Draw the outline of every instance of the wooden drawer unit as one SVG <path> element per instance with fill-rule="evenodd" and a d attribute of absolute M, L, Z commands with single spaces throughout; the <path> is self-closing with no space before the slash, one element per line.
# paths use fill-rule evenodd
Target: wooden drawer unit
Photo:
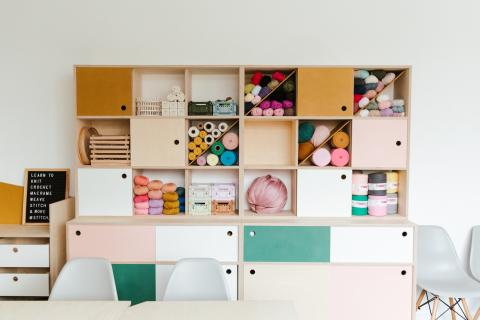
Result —
<path fill-rule="evenodd" d="M 49 268 L 49 244 L 0 244 L 0 267 L 42 267 Z"/>
<path fill-rule="evenodd" d="M 351 116 L 353 113 L 354 72 L 352 68 L 298 68 L 297 98 L 297 110 L 299 116 Z"/>
<path fill-rule="evenodd" d="M 49 273 L 43 273 L 35 274 L 33 273 L 0 273 L 0 296 L 14 297 L 49 297 Z"/>
<path fill-rule="evenodd" d="M 163 300 L 165 292 L 169 279 L 175 265 L 170 265 L 156 265 L 156 297 L 158 301 Z M 224 273 L 225 278 L 229 289 L 230 300 L 237 300 L 237 293 L 238 269 L 237 265 L 223 265 Z"/>
<path fill-rule="evenodd" d="M 133 212 L 133 208 L 132 200 L 133 196 L 132 189 L 132 170 L 127 168 L 102 169 L 84 168 L 79 168 L 77 178 L 78 187 L 77 190 L 78 216 L 131 216 Z"/>
<path fill-rule="evenodd" d="M 131 131 L 131 146 L 132 166 L 140 167 L 177 166 L 184 166 L 186 161 L 185 156 L 185 119 L 131 119 L 130 129 Z"/>
<path fill-rule="evenodd" d="M 112 265 L 114 276 L 119 301 L 120 300 L 132 301 L 132 305 L 147 301 L 155 301 L 156 297 L 155 278 L 155 264 L 114 264 Z"/>
<path fill-rule="evenodd" d="M 90 257 L 102 257 L 108 259 L 113 263 L 132 262 L 138 262 L 142 263 L 155 261 L 155 226 L 107 225 L 99 225 L 67 224 L 68 255 L 68 259 Z"/>
<path fill-rule="evenodd" d="M 238 259 L 238 226 L 156 226 L 156 261 L 176 261 L 183 258 L 213 258 L 223 262 L 236 262 Z"/>
<path fill-rule="evenodd" d="M 331 227 L 331 263 L 400 263 L 409 264 L 413 263 L 413 228 L 409 227 Z"/>
<path fill-rule="evenodd" d="M 352 171 L 348 169 L 330 169 L 326 170 L 304 169 L 299 169 L 297 173 L 297 215 L 303 217 L 347 217 L 351 216 L 351 205 Z"/>
<path fill-rule="evenodd" d="M 407 165 L 408 139 L 407 140 L 408 124 L 406 119 L 380 119 L 354 119 L 352 127 L 352 166 L 358 168 L 394 168 L 405 169 Z"/>
<path fill-rule="evenodd" d="M 314 226 L 244 226 L 244 260 L 251 262 L 255 261 L 264 262 L 330 262 L 330 227 Z"/>
<path fill-rule="evenodd" d="M 76 67 L 76 90 L 77 116 L 131 116 L 133 107 L 132 90 L 132 68 L 81 67 Z"/>

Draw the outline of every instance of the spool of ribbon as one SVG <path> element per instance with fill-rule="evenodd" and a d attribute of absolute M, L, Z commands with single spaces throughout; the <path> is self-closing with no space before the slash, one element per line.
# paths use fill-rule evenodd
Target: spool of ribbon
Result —
<path fill-rule="evenodd" d="M 327 147 L 323 147 L 314 151 L 311 157 L 311 162 L 317 166 L 323 167 L 327 166 L 330 162 L 331 160 L 331 156 L 330 151 Z"/>
<path fill-rule="evenodd" d="M 369 195 L 368 198 L 368 214 L 374 216 L 385 216 L 387 213 L 387 197 L 386 195 L 382 196 Z"/>
<path fill-rule="evenodd" d="M 188 133 L 189 137 L 194 138 L 198 136 L 200 132 L 200 131 L 197 127 L 193 126 L 188 129 Z"/>
<path fill-rule="evenodd" d="M 213 154 L 209 154 L 207 157 L 206 161 L 209 166 L 215 166 L 217 165 L 219 161 L 219 157 L 217 155 Z"/>
<path fill-rule="evenodd" d="M 331 164 L 337 167 L 342 167 L 346 166 L 349 162 L 350 158 L 348 151 L 345 149 L 339 148 L 335 148 L 331 153 Z"/>
<path fill-rule="evenodd" d="M 363 216 L 368 215 L 368 196 L 366 195 L 352 195 L 352 215 L 357 216 Z"/>

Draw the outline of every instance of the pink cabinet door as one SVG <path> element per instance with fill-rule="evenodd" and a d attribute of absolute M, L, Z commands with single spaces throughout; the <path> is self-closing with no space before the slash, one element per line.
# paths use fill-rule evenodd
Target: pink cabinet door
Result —
<path fill-rule="evenodd" d="M 132 263 L 155 262 L 155 226 L 137 226 L 127 225 L 123 226 L 103 225 L 94 225 L 74 224 L 67 226 L 67 259 L 87 257 L 102 257 L 107 259 L 114 263 Z"/>
<path fill-rule="evenodd" d="M 352 133 L 352 166 L 355 168 L 370 168 L 374 167 L 381 168 L 406 168 L 407 164 L 407 152 L 408 148 L 407 129 L 408 125 L 406 119 L 400 119 L 376 118 L 374 119 L 357 119 L 353 120 Z"/>
<path fill-rule="evenodd" d="M 412 319 L 412 268 L 409 266 L 386 266 L 332 265 L 330 272 L 329 316 L 325 319 L 346 320 L 357 319 L 380 320 L 405 320 Z"/>

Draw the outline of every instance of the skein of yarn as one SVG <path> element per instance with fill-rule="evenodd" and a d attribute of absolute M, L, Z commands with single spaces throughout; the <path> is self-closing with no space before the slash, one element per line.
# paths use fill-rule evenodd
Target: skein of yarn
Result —
<path fill-rule="evenodd" d="M 263 110 L 259 107 L 255 107 L 251 109 L 251 115 L 254 116 L 262 116 Z"/>
<path fill-rule="evenodd" d="M 237 134 L 233 132 L 229 132 L 225 134 L 222 139 L 223 146 L 228 150 L 233 150 L 237 148 L 239 143 L 239 138 Z"/>
<path fill-rule="evenodd" d="M 330 151 L 328 147 L 323 147 L 315 150 L 312 155 L 311 158 L 312 163 L 317 166 L 321 167 L 325 167 L 326 166 L 330 163 L 331 159 L 331 155 Z"/>
<path fill-rule="evenodd" d="M 208 165 L 211 166 L 216 166 L 219 162 L 219 157 L 216 155 L 211 153 L 211 154 L 208 155 L 206 160 Z"/>
<path fill-rule="evenodd" d="M 251 211 L 258 213 L 279 213 L 284 207 L 287 200 L 287 189 L 284 183 L 280 179 L 270 175 L 266 175 L 255 179 L 249 187 L 247 193 L 247 198 Z"/>
<path fill-rule="evenodd" d="M 348 151 L 344 149 L 340 148 L 335 148 L 331 153 L 331 164 L 337 167 L 342 167 L 346 166 L 349 162 L 350 158 Z"/>
<path fill-rule="evenodd" d="M 315 146 L 309 141 L 301 143 L 300 143 L 298 147 L 298 159 L 299 161 L 303 161 L 305 159 L 315 150 Z"/>
<path fill-rule="evenodd" d="M 226 166 L 230 166 L 234 165 L 237 161 L 237 156 L 236 152 L 228 150 L 221 154 L 220 159 L 221 163 Z"/>
<path fill-rule="evenodd" d="M 226 132 L 228 128 L 228 124 L 224 122 L 220 122 L 222 123 L 219 123 L 218 128 L 221 132 Z"/>
<path fill-rule="evenodd" d="M 265 116 L 273 116 L 274 112 L 274 109 L 270 108 L 262 110 L 262 115 Z"/>
<path fill-rule="evenodd" d="M 364 196 L 368 195 L 368 174 L 354 173 L 352 175 L 352 194 L 355 195 L 364 195 Z"/>
<path fill-rule="evenodd" d="M 212 132 L 212 136 L 215 138 L 217 138 L 221 136 L 221 131 L 218 129 L 214 129 Z"/>
<path fill-rule="evenodd" d="M 369 190 L 368 195 L 384 196 L 386 195 L 387 185 L 387 178 L 385 173 L 383 172 L 378 172 L 376 173 L 370 173 L 368 176 L 369 188 Z"/>
<path fill-rule="evenodd" d="M 309 122 L 303 122 L 299 124 L 298 138 L 298 142 L 300 143 L 308 141 L 311 139 L 314 133 L 315 129 L 313 123 Z"/>
<path fill-rule="evenodd" d="M 335 148 L 343 148 L 343 149 L 347 148 L 350 142 L 350 140 L 349 136 L 346 132 L 342 131 L 338 131 L 340 132 L 336 132 L 332 137 L 331 141 L 331 145 Z"/>
<path fill-rule="evenodd" d="M 315 128 L 314 132 L 310 140 L 314 147 L 317 147 L 323 143 L 329 136 L 331 132 L 329 128 L 325 125 L 317 125 Z"/>
<path fill-rule="evenodd" d="M 216 127 L 216 125 L 212 122 L 209 121 L 204 123 L 204 129 L 207 133 L 211 133 Z"/>

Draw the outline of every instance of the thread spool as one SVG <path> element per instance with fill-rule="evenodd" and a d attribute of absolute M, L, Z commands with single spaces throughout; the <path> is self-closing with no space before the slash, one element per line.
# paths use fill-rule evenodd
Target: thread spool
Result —
<path fill-rule="evenodd" d="M 191 152 L 192 151 L 196 148 L 196 144 L 193 142 L 189 142 L 188 144 L 188 148 Z"/>
<path fill-rule="evenodd" d="M 350 140 L 349 136 L 346 132 L 342 131 L 338 131 L 340 132 L 335 133 L 332 138 L 331 141 L 331 145 L 335 148 L 340 148 L 344 149 L 347 148 L 350 142 Z"/>
<path fill-rule="evenodd" d="M 213 154 L 218 156 L 222 154 L 225 150 L 225 148 L 223 144 L 219 141 L 218 141 L 214 143 L 213 143 L 210 149 L 210 150 Z"/>
<path fill-rule="evenodd" d="M 352 175 L 352 195 L 360 195 L 364 196 L 368 195 L 368 174 L 355 173 L 353 174 Z"/>
<path fill-rule="evenodd" d="M 396 214 L 398 211 L 398 194 L 396 193 L 387 193 L 387 214 Z"/>
<path fill-rule="evenodd" d="M 201 155 L 203 156 L 198 157 L 196 160 L 197 165 L 201 166 L 205 166 L 207 162 L 206 157 L 207 159 L 206 155 Z"/>
<path fill-rule="evenodd" d="M 386 173 L 387 181 L 387 193 L 391 193 L 390 194 L 399 192 L 398 191 L 398 173 L 396 172 L 388 172 Z"/>
<path fill-rule="evenodd" d="M 204 138 L 204 142 L 208 144 L 206 145 L 210 145 L 213 144 L 213 143 L 215 140 L 212 135 L 208 135 Z"/>
<path fill-rule="evenodd" d="M 204 124 L 205 123 L 201 122 L 196 125 L 199 130 L 203 130 L 204 128 Z"/>
<path fill-rule="evenodd" d="M 368 197 L 368 214 L 372 216 L 385 216 L 387 213 L 387 197 L 386 195 L 382 196 L 370 195 Z"/>
<path fill-rule="evenodd" d="M 193 161 L 196 160 L 197 157 L 194 152 L 189 152 L 188 157 L 189 161 Z"/>
<path fill-rule="evenodd" d="M 223 136 L 222 141 L 223 146 L 228 150 L 233 150 L 237 148 L 239 143 L 239 139 L 237 134 L 232 132 L 228 132 Z"/>
<path fill-rule="evenodd" d="M 223 152 L 220 157 L 220 160 L 223 165 L 228 166 L 234 165 L 237 161 L 237 156 L 236 152 L 228 150 L 224 152 Z"/>
<path fill-rule="evenodd" d="M 227 123 L 223 122 L 222 122 L 218 125 L 218 129 L 222 132 L 226 132 L 228 128 L 229 127 Z"/>
<path fill-rule="evenodd" d="M 208 144 L 204 142 L 203 141 L 200 145 L 200 148 L 203 150 L 207 150 L 208 148 Z"/>
<path fill-rule="evenodd" d="M 195 137 L 193 141 L 196 146 L 199 146 L 203 141 L 202 142 L 202 138 L 198 137 Z"/>
<path fill-rule="evenodd" d="M 205 130 L 201 130 L 199 133 L 199 137 L 203 139 L 204 139 L 207 134 L 207 133 Z"/>
<path fill-rule="evenodd" d="M 213 154 L 209 154 L 206 159 L 207 164 L 210 166 L 215 166 L 217 165 L 219 161 L 219 157 L 217 155 Z"/>
<path fill-rule="evenodd" d="M 363 216 L 368 215 L 368 196 L 366 195 L 352 195 L 352 215 L 355 216 Z"/>
<path fill-rule="evenodd" d="M 387 191 L 387 181 L 386 174 L 383 172 L 380 172 L 376 173 L 372 173 L 368 175 L 369 190 L 368 193 L 369 195 L 382 196 L 386 196 Z"/>
<path fill-rule="evenodd" d="M 202 149 L 200 147 L 196 147 L 193 151 L 193 153 L 197 156 L 198 156 L 202 153 Z"/>
<path fill-rule="evenodd" d="M 211 133 L 216 127 L 214 123 L 212 122 L 205 122 L 204 125 L 204 129 L 207 133 Z"/>
<path fill-rule="evenodd" d="M 329 148 L 323 147 L 314 151 L 311 157 L 311 160 L 313 164 L 320 167 L 324 167 L 328 165 L 329 164 L 331 160 L 331 156 Z"/>
<path fill-rule="evenodd" d="M 299 144 L 298 149 L 298 160 L 301 161 L 305 160 L 314 150 L 315 148 L 313 144 L 309 141 L 302 143 Z"/>
<path fill-rule="evenodd" d="M 200 132 L 200 131 L 197 127 L 193 126 L 188 129 L 188 133 L 189 137 L 194 138 L 198 136 Z"/>
<path fill-rule="evenodd" d="M 219 129 L 215 129 L 212 131 L 212 135 L 215 139 L 220 137 L 221 135 L 221 131 Z"/>
<path fill-rule="evenodd" d="M 338 149 L 334 149 L 331 153 L 331 164 L 337 167 L 342 167 L 346 166 L 349 162 L 350 158 L 349 154 L 347 150 L 340 148 L 336 148 Z"/>

